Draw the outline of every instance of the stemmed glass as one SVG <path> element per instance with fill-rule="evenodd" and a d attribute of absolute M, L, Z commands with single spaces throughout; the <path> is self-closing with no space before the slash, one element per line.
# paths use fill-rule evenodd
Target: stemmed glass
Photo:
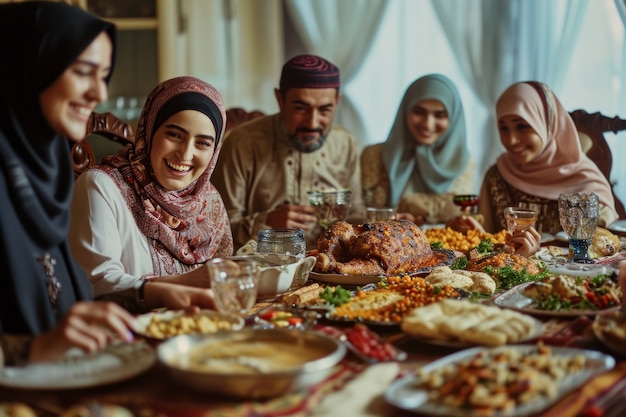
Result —
<path fill-rule="evenodd" d="M 573 255 L 568 262 L 585 263 L 595 263 L 588 255 L 588 249 L 591 243 L 593 235 L 598 223 L 599 215 L 599 203 L 598 196 L 590 191 L 570 194 L 560 194 L 558 201 L 560 223 L 563 229 L 569 238 L 569 245 Z"/>
<path fill-rule="evenodd" d="M 245 316 L 252 308 L 256 302 L 258 291 L 260 272 L 258 262 L 252 259 L 243 257 L 241 258 L 216 258 L 211 260 L 206 263 L 211 281 L 211 286 L 214 293 L 216 306 L 219 312 L 241 316 Z"/>
<path fill-rule="evenodd" d="M 351 190 L 343 190 L 341 191 L 311 191 L 307 192 L 309 199 L 309 204 L 317 208 L 319 215 L 319 224 L 324 230 L 332 224 L 338 221 L 346 220 L 350 211 L 352 200 L 352 194 Z"/>

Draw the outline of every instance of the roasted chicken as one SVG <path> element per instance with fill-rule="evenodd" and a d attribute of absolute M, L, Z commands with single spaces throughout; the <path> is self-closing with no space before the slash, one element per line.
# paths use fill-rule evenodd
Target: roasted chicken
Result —
<path fill-rule="evenodd" d="M 404 220 L 385 220 L 354 226 L 344 221 L 335 223 L 325 230 L 319 238 L 317 260 L 314 270 L 317 272 L 336 273 L 354 275 L 377 275 L 386 276 L 407 274 L 416 272 L 423 268 L 438 265 L 449 258 L 445 253 L 433 251 L 425 235 L 414 223 Z"/>

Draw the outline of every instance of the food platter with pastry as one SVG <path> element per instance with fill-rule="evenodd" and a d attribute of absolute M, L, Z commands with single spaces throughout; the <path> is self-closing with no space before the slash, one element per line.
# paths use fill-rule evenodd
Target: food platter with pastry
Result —
<path fill-rule="evenodd" d="M 241 330 L 244 326 L 244 320 L 240 317 L 211 310 L 204 310 L 204 309 L 194 314 L 190 314 L 183 310 L 175 310 L 157 311 L 139 315 L 136 319 L 133 330 L 136 334 L 153 339 L 162 340 L 184 334 L 192 334 L 196 333 L 205 334 L 210 334 L 222 331 L 234 331 Z"/>
<path fill-rule="evenodd" d="M 488 292 L 487 294 L 504 291 L 522 283 L 539 280 L 548 275 L 545 264 L 541 261 L 532 259 L 526 257 L 512 252 L 510 247 L 506 246 L 494 245 L 490 239 L 486 239 L 482 241 L 466 255 L 456 259 L 450 267 L 454 273 L 461 274 L 472 274 L 481 273 L 489 275 L 494 281 L 496 286 L 495 291 Z"/>
<path fill-rule="evenodd" d="M 387 402 L 401 409 L 430 416 L 468 416 L 517 417 L 537 415 L 593 377 L 612 369 L 616 361 L 610 356 L 597 351 L 546 346 L 538 342 L 536 345 L 513 345 L 488 348 L 478 347 L 462 350 L 425 365 L 416 372 L 395 380 L 385 391 L 385 398 Z"/>
<path fill-rule="evenodd" d="M 598 315 L 595 319 L 592 325 L 593 332 L 597 339 L 614 352 L 622 355 L 626 355 L 626 314 L 622 309 L 609 314 Z"/>
<path fill-rule="evenodd" d="M 613 277 L 608 275 L 600 275 L 592 277 L 578 277 L 566 275 L 550 275 L 539 281 L 524 283 L 513 288 L 499 295 L 494 299 L 494 303 L 499 306 L 524 312 L 528 314 L 544 316 L 593 316 L 610 312 L 619 309 L 622 293 Z"/>
<path fill-rule="evenodd" d="M 432 249 L 423 231 L 415 224 L 406 220 L 384 220 L 356 225 L 343 221 L 335 222 L 320 235 L 315 253 L 316 262 L 310 277 L 314 280 L 334 284 L 357 286 L 378 282 L 383 277 L 423 274 L 429 272 L 433 267 L 451 264 L 456 256 L 453 251 L 444 249 Z"/>
<path fill-rule="evenodd" d="M 325 287 L 326 294 L 322 293 L 321 296 L 327 299 L 335 298 L 336 292 L 347 292 L 348 295 L 336 303 L 335 307 L 326 314 L 326 318 L 332 321 L 353 322 L 359 322 L 374 325 L 399 326 L 404 316 L 417 307 L 434 303 L 447 298 L 458 298 L 461 294 L 457 290 L 448 285 L 436 285 L 428 284 L 423 277 L 397 276 L 395 277 L 387 277 L 377 284 L 372 284 L 368 287 L 360 288 L 355 291 L 347 291 L 339 287 Z"/>
<path fill-rule="evenodd" d="M 613 256 L 621 250 L 622 244 L 621 238 L 604 227 L 597 226 L 592 237 L 592 241 L 588 250 L 589 256 L 593 259 L 600 259 L 606 257 Z M 567 235 L 564 231 L 561 231 L 556 234 L 556 240 L 567 243 L 569 239 Z"/>

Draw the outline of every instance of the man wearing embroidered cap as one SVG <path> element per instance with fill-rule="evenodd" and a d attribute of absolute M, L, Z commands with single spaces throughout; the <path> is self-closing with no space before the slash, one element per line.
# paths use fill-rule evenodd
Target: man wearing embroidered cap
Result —
<path fill-rule="evenodd" d="M 220 191 L 229 215 L 235 247 L 243 246 L 249 239 L 256 239 L 258 231 L 265 228 L 291 227 L 304 229 L 309 247 L 314 246 L 320 231 L 317 225 L 316 210 L 308 204 L 307 190 L 336 190 L 351 189 L 353 193 L 353 213 L 357 213 L 362 204 L 357 144 L 352 134 L 333 122 L 337 106 L 340 100 L 340 70 L 329 61 L 314 55 L 301 55 L 288 60 L 283 67 L 279 87 L 275 92 L 280 111 L 276 114 L 259 118 L 233 129 L 227 136 L 213 178 L 216 188 Z"/>

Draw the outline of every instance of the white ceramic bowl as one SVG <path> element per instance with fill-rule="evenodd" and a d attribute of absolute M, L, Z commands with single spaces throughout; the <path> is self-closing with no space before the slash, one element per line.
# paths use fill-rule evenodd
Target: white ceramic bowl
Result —
<path fill-rule="evenodd" d="M 261 299 L 270 298 L 288 291 L 293 286 L 298 287 L 305 284 L 316 260 L 315 256 L 310 256 L 300 260 L 293 256 L 284 255 L 272 253 L 263 254 L 259 253 L 253 253 L 242 256 L 253 258 L 258 261 L 260 265 L 260 273 L 258 293 L 257 297 Z"/>

